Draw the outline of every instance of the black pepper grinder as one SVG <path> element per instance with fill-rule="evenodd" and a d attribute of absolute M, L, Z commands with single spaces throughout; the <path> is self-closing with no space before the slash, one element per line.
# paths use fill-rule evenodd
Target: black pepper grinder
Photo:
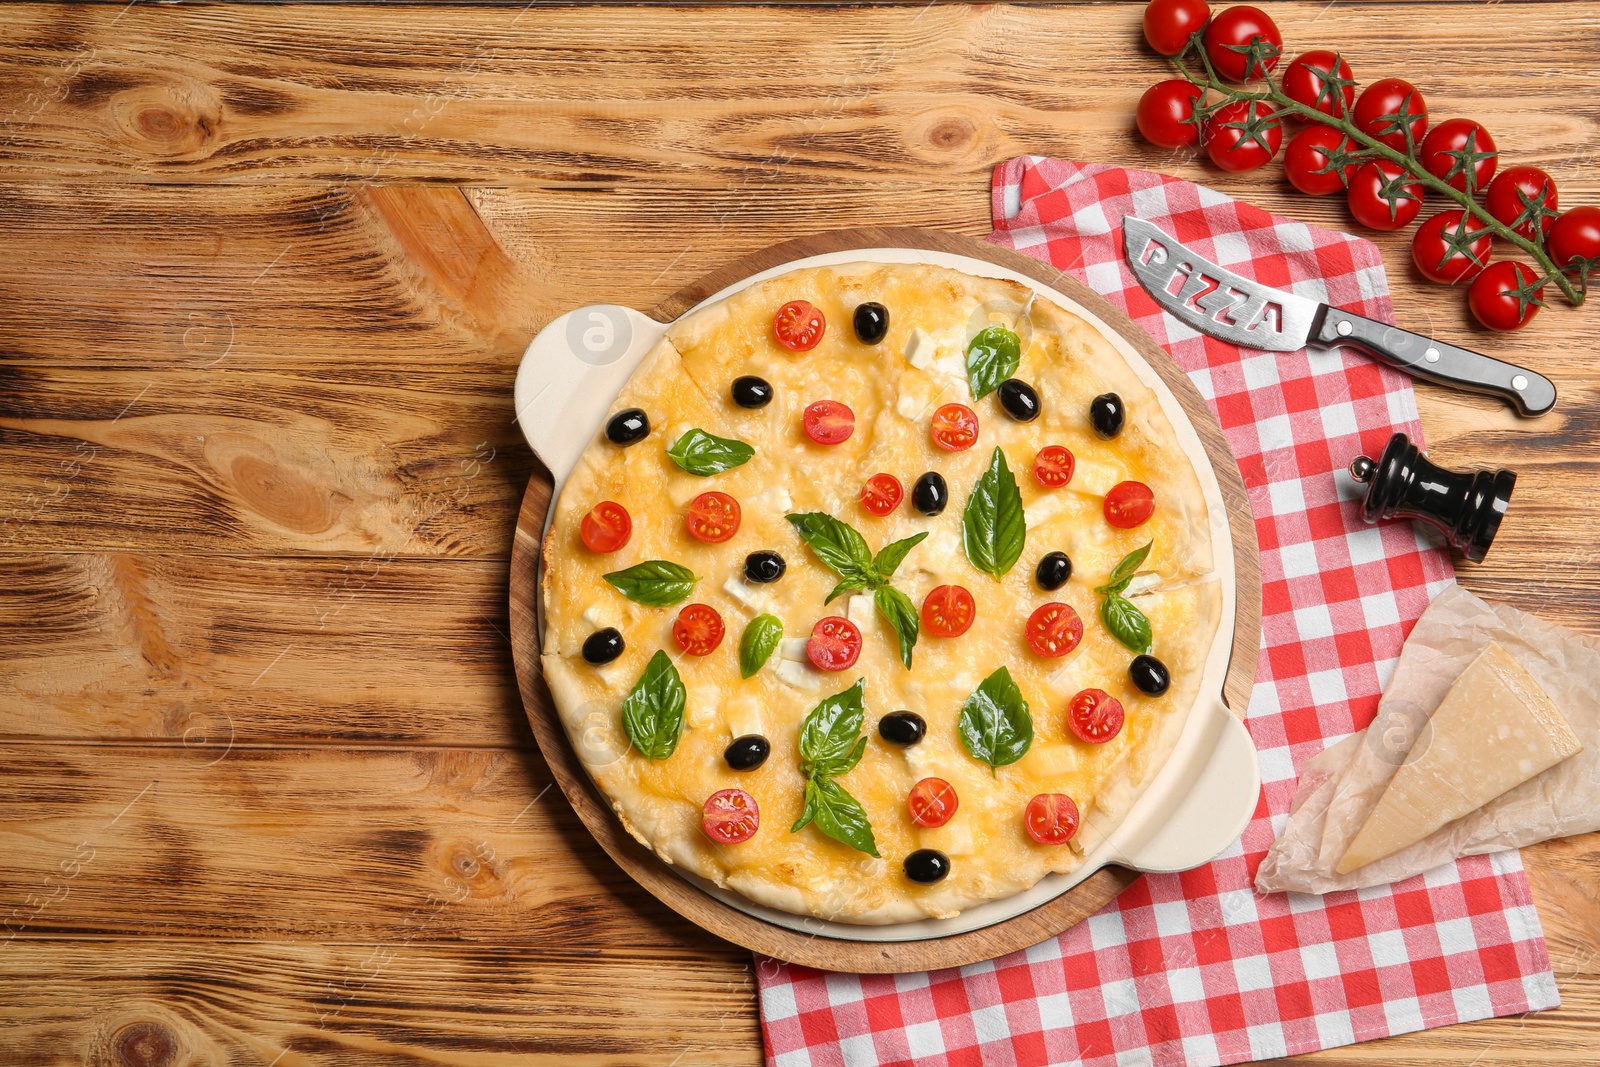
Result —
<path fill-rule="evenodd" d="M 1507 509 L 1517 476 L 1510 470 L 1456 472 L 1435 465 L 1402 433 L 1393 434 L 1378 462 L 1361 454 L 1348 467 L 1353 478 L 1368 485 L 1362 508 L 1362 517 L 1368 524 L 1393 518 L 1411 518 L 1435 527 L 1472 562 L 1483 561 Z"/>

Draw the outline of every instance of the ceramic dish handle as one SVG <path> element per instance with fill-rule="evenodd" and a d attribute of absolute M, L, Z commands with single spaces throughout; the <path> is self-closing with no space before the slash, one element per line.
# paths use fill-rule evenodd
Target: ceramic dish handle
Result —
<path fill-rule="evenodd" d="M 666 326 L 631 308 L 614 305 L 590 305 L 562 315 L 544 327 L 527 348 L 518 369 L 514 391 L 517 422 L 527 440 L 551 474 L 559 490 L 637 365 L 665 332 Z"/>
<path fill-rule="evenodd" d="M 1125 851 L 1116 862 L 1148 872 L 1173 872 L 1194 868 L 1214 859 L 1238 839 L 1254 813 L 1260 794 L 1260 771 L 1255 745 L 1242 721 L 1217 700 L 1203 700 L 1194 710 L 1207 715 L 1205 740 L 1210 741 L 1209 753 L 1191 760 L 1188 783 L 1178 785 L 1177 795 L 1189 798 L 1205 798 L 1205 802 L 1180 804 L 1161 822 Z"/>

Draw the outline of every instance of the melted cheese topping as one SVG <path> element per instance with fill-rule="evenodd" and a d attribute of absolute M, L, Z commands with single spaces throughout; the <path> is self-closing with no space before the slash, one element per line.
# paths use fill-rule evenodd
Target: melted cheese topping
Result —
<path fill-rule="evenodd" d="M 613 408 L 643 407 L 654 429 L 645 440 L 623 448 L 596 437 L 564 488 L 545 551 L 545 672 L 579 753 L 631 832 L 666 858 L 772 906 L 848 921 L 881 922 L 952 914 L 1077 865 L 1081 846 L 1038 846 L 1023 831 L 1022 810 L 1038 792 L 1066 792 L 1088 820 L 1117 787 L 1116 808 L 1159 764 L 1192 700 L 1219 611 L 1215 586 L 1195 579 L 1211 566 L 1205 509 L 1196 479 L 1156 401 L 1096 330 L 1011 283 L 974 279 L 942 268 L 863 266 L 801 271 L 759 284 L 678 323 L 632 378 Z M 785 514 L 822 510 L 856 527 L 873 550 L 921 531 L 930 534 L 902 563 L 892 582 L 918 605 L 936 584 L 961 584 L 975 597 L 978 620 L 958 639 L 919 636 L 910 672 L 899 661 L 893 628 L 862 598 L 823 601 L 838 579 L 794 533 Z M 868 812 L 882 860 L 855 851 L 810 827 L 792 834 L 805 789 L 797 747 L 799 723 L 822 697 L 866 678 L 866 755 L 840 782 Z M 1004 449 L 1021 491 L 1029 528 L 1023 556 L 1000 582 L 972 568 L 961 547 L 962 508 L 996 445 Z M 1144 697 L 1128 680 L 1129 653 L 1100 624 L 1093 590 L 1124 555 L 1153 540 L 1137 601 L 1154 623 L 1155 653 L 1169 665 L 1175 683 L 1163 698 Z M 710 604 L 727 622 L 726 640 L 706 658 L 682 655 L 669 632 L 680 606 L 653 609 L 629 602 L 600 577 L 648 559 L 673 559 L 700 576 L 690 601 Z M 954 725 L 961 706 L 981 680 L 1004 664 L 1030 706 L 1036 739 L 1023 760 L 994 772 L 964 752 Z M 652 762 L 630 748 L 620 725 L 620 703 L 658 647 L 671 655 L 688 691 L 684 733 L 672 758 Z M 1036 385 L 1044 414 L 1028 425 L 1007 418 L 994 395 L 973 402 L 962 366 L 966 343 L 991 323 L 1014 329 L 1025 343 L 1019 377 Z M 752 444 L 751 462 L 707 479 L 685 473 L 664 452 L 692 426 Z M 711 793 L 732 786 L 749 791 L 761 807 L 761 829 L 746 843 L 718 846 L 700 832 L 701 805 Z M 1054 600 L 1069 602 L 1085 621 L 1084 640 L 1068 658 L 1047 660 L 1028 650 L 1023 625 L 1036 606 Z M 1075 691 L 1101 687 L 1124 703 L 1127 725 L 1109 744 L 1085 745 L 1066 727 L 1065 708 Z M 827 674 L 805 660 L 804 643 L 817 619 L 846 614 L 863 630 L 863 652 L 852 669 Z M 730 542 L 707 546 L 688 535 L 683 522 L 687 501 L 714 489 L 741 501 L 742 525 Z M 773 313 L 791 299 L 807 299 L 827 315 L 827 334 L 812 352 L 793 354 L 771 339 Z M 602 499 L 624 504 L 633 518 L 632 540 L 615 554 L 591 554 L 577 537 L 581 516 Z M 1143 481 L 1156 491 L 1157 514 L 1137 530 L 1117 530 L 1102 518 L 1102 494 L 1124 478 Z M 914 825 L 905 802 L 912 784 L 931 775 L 954 785 L 961 805 L 951 824 L 933 831 Z M 740 679 L 737 647 L 745 623 L 764 611 L 782 619 L 786 641 L 756 677 Z M 931 413 L 947 401 L 968 404 L 980 416 L 979 444 L 961 453 L 943 452 L 929 439 Z M 803 435 L 801 412 L 820 398 L 846 403 L 856 414 L 854 434 L 842 445 L 819 446 Z M 1034 454 L 1046 444 L 1065 444 L 1078 465 L 1068 488 L 1045 490 L 1029 475 Z M 874 518 L 858 505 L 862 484 L 878 471 L 897 476 L 909 498 L 890 517 Z M 877 719 L 900 707 L 918 711 L 929 725 L 921 743 L 902 749 L 876 736 Z M 900 862 L 917 848 L 938 848 L 954 857 L 951 876 L 932 887 L 906 880 Z M 1089 401 L 1107 390 L 1121 393 L 1129 412 L 1123 434 L 1105 442 L 1088 425 Z M 619 627 L 628 646 L 619 661 L 598 670 L 581 661 L 580 644 L 600 623 Z M 769 760 L 752 772 L 731 771 L 721 754 L 733 736 L 760 731 L 772 742 Z M 946 477 L 951 503 L 939 517 L 925 517 L 910 507 L 911 485 L 929 469 Z M 876 347 L 859 343 L 851 326 L 853 307 L 870 299 L 889 307 L 891 331 Z M 1039 557 L 1056 549 L 1069 553 L 1075 573 L 1064 589 L 1044 594 L 1032 580 Z M 776 397 L 764 410 L 741 410 L 728 396 L 732 379 L 749 373 L 771 381 Z M 783 580 L 768 586 L 743 581 L 745 555 L 774 548 L 789 564 Z"/>

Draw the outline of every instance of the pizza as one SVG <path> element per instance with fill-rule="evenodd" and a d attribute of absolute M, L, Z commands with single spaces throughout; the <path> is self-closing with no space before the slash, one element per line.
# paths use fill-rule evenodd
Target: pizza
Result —
<path fill-rule="evenodd" d="M 1221 611 L 1206 501 L 1197 475 L 1156 395 L 1097 328 L 1023 285 L 930 265 L 865 263 L 797 269 L 756 283 L 678 320 L 639 365 L 561 490 L 542 552 L 542 669 L 573 747 L 628 832 L 666 861 L 771 908 L 843 922 L 881 924 L 951 916 L 1078 867 L 1115 826 L 1164 762 L 1195 699 Z"/>

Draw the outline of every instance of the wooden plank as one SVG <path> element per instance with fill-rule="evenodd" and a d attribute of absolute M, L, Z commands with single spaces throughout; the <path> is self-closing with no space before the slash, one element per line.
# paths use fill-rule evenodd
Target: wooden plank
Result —
<path fill-rule="evenodd" d="M 1029 150 L 1129 162 L 1161 156 L 1134 146 L 1130 118 L 1137 96 L 1166 69 L 1139 41 L 1139 8 L 1127 3 L 1084 7 L 987 5 L 765 8 L 757 19 L 735 6 L 701 6 L 692 17 L 661 7 L 640 7 L 621 20 L 609 8 L 401 9 L 369 13 L 299 5 L 236 9 L 168 6 L 41 8 L 16 3 L 4 9 L 1 176 L 13 179 L 114 177 L 153 181 L 256 181 L 263 177 L 361 181 L 446 180 L 604 188 L 639 177 L 683 187 L 723 188 L 981 180 L 994 161 Z M 1600 24 L 1585 4 L 1549 3 L 1517 7 L 1515 63 L 1505 63 L 1503 35 L 1483 32 L 1482 8 L 1471 4 L 1394 4 L 1377 20 L 1368 6 L 1310 2 L 1273 5 L 1290 48 L 1337 47 L 1364 78 L 1426 71 L 1423 88 L 1434 107 L 1473 114 L 1487 123 L 1510 155 L 1560 171 L 1579 170 L 1597 146 L 1583 107 L 1600 92 Z"/>
<path fill-rule="evenodd" d="M 536 464 L 515 427 L 508 396 L 458 393 L 442 380 L 407 387 L 320 383 L 254 371 L 86 371 L 11 368 L 0 398 L 0 544 L 4 549 L 130 547 L 210 554 L 242 551 L 333 553 L 382 560 L 399 555 L 503 557 L 508 549 L 510 517 Z"/>
<path fill-rule="evenodd" d="M 645 946 L 616 954 L 517 941 L 469 946 L 431 944 L 401 934 L 369 945 L 271 944 L 159 939 L 136 941 L 21 939 L 0 946 L 0 1062 L 41 1066 L 105 1063 L 128 1067 L 237 1063 L 289 1067 L 337 1063 L 517 1065 L 753 1065 L 761 1062 L 752 959 L 740 949 L 713 943 L 690 948 Z M 425 930 L 426 912 L 413 929 Z"/>
<path fill-rule="evenodd" d="M 464 194 L 449 186 L 302 185 L 241 189 L 221 200 L 183 188 L 126 188 L 120 191 L 66 184 L 0 187 L 0 210 L 9 222 L 0 235 L 0 294 L 26 314 L 8 317 L 0 341 L 11 359 L 61 365 L 216 372 L 218 382 L 241 369 L 316 376 L 400 388 L 447 373 L 454 387 L 498 392 L 536 326 L 575 295 L 546 285 L 507 255 Z"/>
<path fill-rule="evenodd" d="M 0 736 L 16 740 L 138 740 L 195 746 L 294 742 L 531 747 L 532 741 L 510 666 L 504 561 L 453 561 L 438 567 L 407 558 L 245 558 L 226 556 L 78 553 L 11 557 L 0 570 Z"/>
<path fill-rule="evenodd" d="M 620 951 L 665 944 L 689 951 L 709 936 L 661 906 L 597 851 L 536 754 L 476 749 L 267 749 L 219 743 L 157 746 L 1 743 L 8 813 L 1 827 L 0 937 L 85 935 L 370 942 L 400 939 L 561 945 Z M 431 914 L 424 933 L 414 931 L 419 908 Z"/>

